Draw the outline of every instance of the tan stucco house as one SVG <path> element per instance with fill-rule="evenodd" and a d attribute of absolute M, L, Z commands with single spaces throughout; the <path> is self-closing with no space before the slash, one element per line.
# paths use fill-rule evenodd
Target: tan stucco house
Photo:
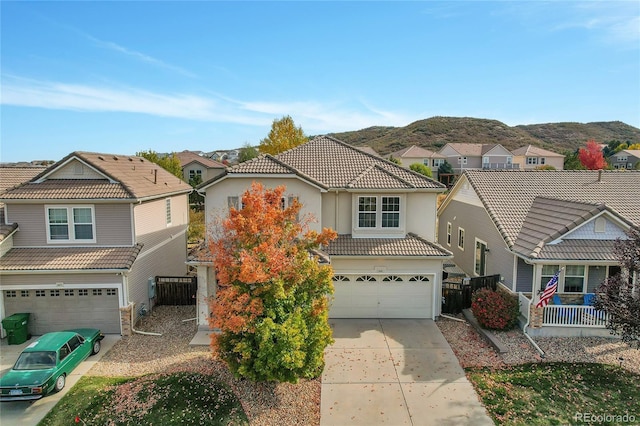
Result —
<path fill-rule="evenodd" d="M 557 170 L 564 170 L 564 155 L 537 147 L 533 145 L 528 145 L 512 151 L 513 155 L 513 163 L 518 164 L 521 170 L 531 170 L 546 166 L 550 166 Z"/>
<path fill-rule="evenodd" d="M 216 217 L 228 215 L 229 207 L 238 207 L 241 195 L 256 180 L 267 187 L 286 186 L 285 204 L 295 197 L 303 205 L 301 215 L 312 213 L 318 221 L 313 225 L 318 232 L 324 227 L 333 228 L 339 237 L 323 249 L 323 257 L 333 266 L 335 293 L 330 309 L 330 318 L 433 318 L 440 314 L 442 263 L 452 255 L 436 242 L 436 197 L 446 189 L 442 184 L 374 155 L 369 154 L 331 137 L 320 136 L 300 146 L 275 156 L 265 155 L 227 169 L 224 173 L 198 187 L 198 191 L 204 195 L 207 220 L 210 227 Z M 207 326 L 208 307 L 205 301 L 215 293 L 215 275 L 211 264 L 200 258 L 193 261 L 198 270 L 199 300 L 199 319 L 201 326 Z"/>
<path fill-rule="evenodd" d="M 220 174 L 225 170 L 227 166 L 217 161 L 200 155 L 195 152 L 186 150 L 175 154 L 181 165 L 183 173 L 183 179 L 188 182 L 197 177 L 201 178 L 200 182 L 205 182 Z"/>
<path fill-rule="evenodd" d="M 186 232 L 188 224 L 188 195 L 192 190 L 191 186 L 158 166 L 141 157 L 81 152 L 74 152 L 27 181 L 0 193 L 0 202 L 4 203 L 5 220 L 0 230 L 0 318 L 19 312 L 30 312 L 29 331 L 35 335 L 71 328 L 86 327 L 99 328 L 106 333 L 129 334 L 139 314 L 153 308 L 153 277 L 157 275 L 177 276 L 186 274 Z"/>
<path fill-rule="evenodd" d="M 408 168 L 413 164 L 419 163 L 430 167 L 433 177 L 437 180 L 439 167 L 445 162 L 446 158 L 444 155 L 418 146 L 412 145 L 412 146 L 396 151 L 390 154 L 393 157 L 399 160 L 401 165 Z"/>

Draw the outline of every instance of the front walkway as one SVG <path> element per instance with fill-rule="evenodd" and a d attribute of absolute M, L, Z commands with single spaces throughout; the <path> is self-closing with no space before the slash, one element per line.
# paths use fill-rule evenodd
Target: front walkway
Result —
<path fill-rule="evenodd" d="M 481 425 L 493 425 L 471 384 L 467 379 L 453 352 L 436 325 L 432 320 L 387 320 L 367 319 L 351 320 L 330 320 L 335 341 L 325 352 L 326 365 L 322 376 L 321 425 Z"/>

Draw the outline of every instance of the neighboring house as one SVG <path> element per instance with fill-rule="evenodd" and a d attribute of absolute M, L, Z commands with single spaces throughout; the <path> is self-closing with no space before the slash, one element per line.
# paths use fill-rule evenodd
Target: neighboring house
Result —
<path fill-rule="evenodd" d="M 603 321 L 593 321 L 593 315 L 581 315 L 593 308 L 580 306 L 564 309 L 572 321 L 558 319 L 556 306 L 530 311 L 536 315 L 530 317 L 528 307 L 531 301 L 538 303 L 538 293 L 558 270 L 563 268 L 559 278 L 558 293 L 564 304 L 583 305 L 586 297 L 607 277 L 621 271 L 612 250 L 616 238 L 625 238 L 625 232 L 632 226 L 640 226 L 640 172 L 585 171 L 465 171 L 456 183 L 439 209 L 439 242 L 454 253 L 454 263 L 470 276 L 499 274 L 503 285 L 513 293 L 521 293 L 521 312 L 535 327 L 556 328 L 546 333 L 570 333 L 572 327 L 579 327 L 580 332 L 586 333 L 585 328 L 599 328 L 606 335 Z"/>
<path fill-rule="evenodd" d="M 184 275 L 186 271 L 186 231 L 188 224 L 188 195 L 192 188 L 186 183 L 163 169 L 141 157 L 81 152 L 73 152 L 23 184 L 0 193 L 0 201 L 5 203 L 6 221 L 3 227 L 13 229 L 0 243 L 0 318 L 19 312 L 30 312 L 30 332 L 36 335 L 67 328 L 96 327 L 106 333 L 131 334 L 131 320 L 153 306 L 153 278 L 157 275 Z"/>
<path fill-rule="evenodd" d="M 621 150 L 621 151 L 609 157 L 608 159 L 614 169 L 619 169 L 638 170 L 640 162 L 640 150 Z"/>
<path fill-rule="evenodd" d="M 438 168 L 444 163 L 447 158 L 443 155 L 414 145 L 411 146 L 392 153 L 390 155 L 399 160 L 401 165 L 407 168 L 416 163 L 422 164 L 431 168 L 433 178 L 437 178 L 438 174 Z"/>
<path fill-rule="evenodd" d="M 304 144 L 275 156 L 264 155 L 227 169 L 225 173 L 199 186 L 198 191 L 204 194 L 208 226 L 218 217 L 227 215 L 231 206 L 238 208 L 243 193 L 248 189 L 253 181 L 258 181 L 269 188 L 285 184 L 287 196 L 282 200 L 285 206 L 295 197 L 302 205 L 301 216 L 310 213 L 318 220 L 311 226 L 318 231 L 325 227 L 335 230 L 339 237 L 322 250 L 334 269 L 335 292 L 329 315 L 334 318 L 433 318 L 440 314 L 442 263 L 452 255 L 436 243 L 436 217 L 437 195 L 447 189 L 440 183 L 330 137 L 320 136 Z M 215 294 L 215 277 L 210 263 L 195 260 L 198 270 L 199 302 Z M 206 325 L 207 308 L 204 303 L 199 311 L 200 325 Z"/>
<path fill-rule="evenodd" d="M 200 182 L 205 182 L 224 172 L 227 166 L 219 162 L 206 157 L 204 157 L 192 151 L 186 150 L 175 154 L 179 160 L 182 168 L 184 179 L 187 182 L 196 177 L 200 177 Z"/>
<path fill-rule="evenodd" d="M 372 155 L 379 156 L 378 152 L 373 149 L 372 147 L 368 146 L 359 146 L 358 149 L 364 152 Z"/>
<path fill-rule="evenodd" d="M 518 164 L 520 169 L 525 170 L 530 170 L 545 166 L 551 166 L 557 170 L 564 170 L 564 155 L 550 151 L 531 145 L 527 145 L 527 146 L 519 148 L 511 152 L 514 154 L 513 163 Z"/>
<path fill-rule="evenodd" d="M 472 169 L 505 169 L 510 170 L 519 168 L 518 164 L 514 164 L 512 153 L 499 144 L 484 144 L 462 143 L 448 143 L 438 152 L 453 166 L 455 173 L 461 173 L 465 170 Z"/>
<path fill-rule="evenodd" d="M 8 189 L 28 181 L 43 171 L 45 167 L 33 166 L 16 166 L 18 167 L 10 166 L 2 166 L 0 169 L 0 193 L 1 193 Z M 5 218 L 4 203 L 0 202 L 0 226 L 5 226 Z M 0 241 L 6 236 L 0 231 Z"/>

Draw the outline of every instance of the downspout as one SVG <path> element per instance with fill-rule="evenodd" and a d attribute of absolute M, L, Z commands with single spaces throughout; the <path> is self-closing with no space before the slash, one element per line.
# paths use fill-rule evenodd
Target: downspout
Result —
<path fill-rule="evenodd" d="M 527 327 L 529 326 L 531 313 L 531 308 L 532 300 L 531 301 L 530 299 L 527 307 L 529 314 L 527 317 L 527 321 L 525 325 L 523 327 L 523 334 L 540 354 L 541 358 L 545 358 L 545 353 L 535 342 L 528 334 L 527 331 Z M 533 299 L 533 295 L 532 293 L 532 297 Z"/>
<path fill-rule="evenodd" d="M 158 333 L 150 332 L 146 332 L 135 330 L 133 327 L 133 319 L 134 319 L 133 315 L 134 309 L 133 309 L 135 305 L 133 302 L 130 302 L 129 305 L 131 309 L 130 310 L 131 331 L 137 334 L 153 336 L 162 336 L 162 334 Z"/>

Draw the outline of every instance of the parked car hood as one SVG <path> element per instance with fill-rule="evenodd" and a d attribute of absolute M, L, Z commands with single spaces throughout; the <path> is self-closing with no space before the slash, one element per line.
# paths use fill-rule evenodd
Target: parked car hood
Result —
<path fill-rule="evenodd" d="M 32 370 L 14 370 L 12 369 L 6 374 L 0 378 L 0 387 L 9 387 L 32 386 L 44 384 L 51 376 L 56 368 L 50 368 L 52 369 Z"/>

